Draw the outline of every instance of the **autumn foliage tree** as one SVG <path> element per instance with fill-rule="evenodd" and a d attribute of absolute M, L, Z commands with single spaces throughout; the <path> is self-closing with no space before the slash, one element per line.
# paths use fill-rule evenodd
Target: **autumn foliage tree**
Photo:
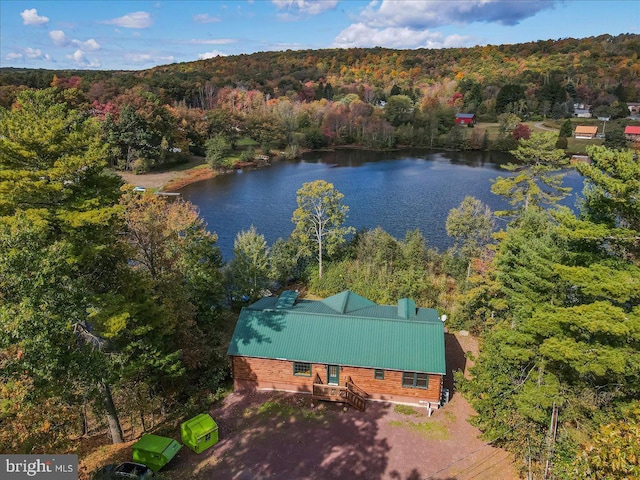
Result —
<path fill-rule="evenodd" d="M 471 260 L 479 255 L 480 249 L 490 241 L 492 232 L 494 228 L 494 221 L 489 207 L 474 197 L 466 196 L 458 207 L 450 210 L 446 220 L 446 228 L 447 234 L 455 240 L 454 248 L 467 263 L 467 277 L 470 275 Z"/>
<path fill-rule="evenodd" d="M 526 125 L 521 123 L 516 126 L 512 133 L 513 138 L 518 141 L 521 140 L 527 140 L 530 138 L 531 134 L 531 129 Z"/>
<path fill-rule="evenodd" d="M 346 235 L 354 232 L 353 227 L 344 226 L 349 208 L 341 202 L 345 196 L 335 189 L 334 185 L 323 180 L 315 180 L 317 181 L 304 183 L 297 193 L 297 201 L 298 207 L 293 213 L 292 221 L 296 226 L 291 236 L 298 241 L 305 252 L 311 252 L 315 247 L 319 268 L 319 278 L 323 273 L 323 258 L 326 253 L 332 254 L 340 244 L 344 243 Z"/>

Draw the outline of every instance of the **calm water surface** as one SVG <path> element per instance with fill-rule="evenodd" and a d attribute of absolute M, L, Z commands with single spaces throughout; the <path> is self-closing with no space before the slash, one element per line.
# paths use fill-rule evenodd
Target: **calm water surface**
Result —
<path fill-rule="evenodd" d="M 296 206 L 296 193 L 303 183 L 321 179 L 332 183 L 345 196 L 344 203 L 350 207 L 348 223 L 357 229 L 381 227 L 396 238 L 403 238 L 407 230 L 420 229 L 426 238 L 428 245 L 443 249 L 451 245 L 451 239 L 446 235 L 445 223 L 449 210 L 459 205 L 466 195 L 478 197 L 494 211 L 508 207 L 504 200 L 490 192 L 491 179 L 509 174 L 499 166 L 512 160 L 509 154 L 497 152 L 435 152 L 414 151 L 378 152 L 355 150 L 340 150 L 333 152 L 314 152 L 304 155 L 301 160 L 277 162 L 268 168 L 220 176 L 186 186 L 180 191 L 186 199 L 197 205 L 210 230 L 218 234 L 220 247 L 226 260 L 232 259 L 234 239 L 237 233 L 254 225 L 270 245 L 280 237 L 287 238 L 293 230 L 291 218 Z M 583 180 L 576 172 L 570 171 L 565 180 L 565 185 L 573 188 L 574 192 L 581 192 Z M 569 197 L 563 202 L 569 206 L 574 206 L 575 198 Z"/>

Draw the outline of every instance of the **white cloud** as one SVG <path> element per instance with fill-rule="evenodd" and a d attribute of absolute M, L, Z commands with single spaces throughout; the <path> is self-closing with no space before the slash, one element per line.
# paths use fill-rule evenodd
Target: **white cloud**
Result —
<path fill-rule="evenodd" d="M 101 23 L 113 25 L 124 28 L 146 28 L 150 27 L 153 23 L 151 16 L 148 12 L 139 11 L 130 13 L 124 16 L 101 22 Z"/>
<path fill-rule="evenodd" d="M 17 52 L 13 52 L 5 55 L 5 60 L 14 60 L 26 58 L 32 60 L 38 60 L 53 61 L 50 55 L 43 53 L 41 49 L 35 48 L 25 47 L 22 51 L 22 53 Z"/>
<path fill-rule="evenodd" d="M 98 50 L 102 47 L 93 39 L 88 39 L 88 40 L 84 42 L 75 39 L 71 41 L 73 45 L 84 51 L 93 51 Z"/>
<path fill-rule="evenodd" d="M 69 43 L 64 32 L 60 30 L 49 31 L 49 36 L 53 42 L 54 45 L 59 47 L 63 47 L 67 45 Z"/>
<path fill-rule="evenodd" d="M 287 12 L 283 13 L 281 13 L 276 15 L 279 21 L 284 22 L 292 22 L 300 20 L 301 17 L 299 15 L 295 15 Z"/>
<path fill-rule="evenodd" d="M 198 59 L 201 60 L 208 59 L 220 56 L 224 57 L 228 55 L 224 53 L 217 50 L 213 50 L 210 52 L 206 52 L 199 54 L 198 55 Z"/>
<path fill-rule="evenodd" d="M 87 63 L 88 63 L 88 61 L 85 55 L 82 51 L 78 49 L 71 55 L 67 55 L 65 56 L 66 58 L 74 61 L 75 63 L 83 65 Z"/>
<path fill-rule="evenodd" d="M 175 57 L 172 55 L 168 55 L 170 56 L 159 56 L 154 58 L 155 61 L 162 64 L 172 63 L 175 61 Z"/>
<path fill-rule="evenodd" d="M 64 32 L 60 30 L 49 31 L 49 35 L 54 45 L 58 47 L 64 47 L 69 45 L 73 45 L 80 50 L 85 51 L 93 51 L 98 50 L 102 47 L 93 39 L 89 39 L 85 42 L 75 39 L 69 40 Z"/>
<path fill-rule="evenodd" d="M 504 25 L 515 25 L 543 10 L 553 8 L 560 0 L 521 0 L 515 1 L 493 0 L 456 1 L 446 0 L 374 0 L 359 13 L 357 22 L 350 25 L 339 33 L 333 42 L 336 47 L 366 47 L 380 45 L 396 48 L 435 48 L 468 46 L 476 43 L 472 37 L 460 35 L 451 35 L 446 37 L 432 29 L 443 26 L 455 24 L 484 23 L 496 23 Z"/>
<path fill-rule="evenodd" d="M 146 64 L 151 64 L 155 65 L 172 63 L 175 61 L 175 57 L 172 55 L 157 55 L 153 53 L 135 53 L 131 52 L 124 55 L 125 62 L 129 64 L 141 65 Z"/>
<path fill-rule="evenodd" d="M 437 0 L 384 0 L 380 2 L 372 2 L 360 13 L 359 21 L 376 28 L 387 27 L 409 27 L 415 29 L 422 29 L 454 24 L 465 24 L 478 22 L 514 25 L 527 18 L 534 16 L 540 11 L 553 8 L 560 0 L 523 0 L 515 1 L 493 0 L 461 1 Z"/>
<path fill-rule="evenodd" d="M 456 35 L 445 36 L 440 33 L 427 30 L 416 30 L 406 27 L 373 28 L 362 23 L 357 23 L 351 25 L 338 34 L 333 45 L 339 48 L 360 47 L 372 47 L 382 45 L 391 48 L 442 48 L 463 46 L 472 39 L 466 36 Z"/>
<path fill-rule="evenodd" d="M 65 58 L 73 61 L 77 65 L 82 67 L 86 67 L 95 68 L 100 67 L 100 63 L 96 60 L 89 60 L 86 56 L 84 51 L 77 49 L 74 53 L 70 55 L 66 55 Z"/>
<path fill-rule="evenodd" d="M 39 16 L 37 13 L 37 9 L 26 9 L 22 12 L 20 14 L 23 19 L 23 25 L 40 25 L 49 22 L 49 18 L 45 16 Z"/>
<path fill-rule="evenodd" d="M 33 59 L 42 57 L 42 51 L 39 49 L 33 49 L 29 47 L 27 47 L 24 49 L 26 57 L 29 58 Z"/>
<path fill-rule="evenodd" d="M 235 43 L 236 39 L 222 38 L 220 39 L 192 39 L 188 42 L 189 44 L 204 45 L 219 45 Z"/>
<path fill-rule="evenodd" d="M 145 63 L 151 61 L 153 57 L 149 54 L 141 54 L 127 53 L 129 54 L 125 54 L 125 59 L 132 63 Z"/>
<path fill-rule="evenodd" d="M 290 10 L 294 13 L 290 16 L 285 14 L 282 15 L 286 18 L 293 19 L 297 14 L 308 15 L 317 15 L 329 10 L 335 9 L 339 0 L 272 0 L 273 4 L 280 10 Z"/>
<path fill-rule="evenodd" d="M 213 17 L 208 14 L 204 13 L 206 14 L 197 14 L 193 16 L 193 21 L 196 23 L 205 24 L 219 22 L 221 21 L 221 18 L 217 17 Z"/>

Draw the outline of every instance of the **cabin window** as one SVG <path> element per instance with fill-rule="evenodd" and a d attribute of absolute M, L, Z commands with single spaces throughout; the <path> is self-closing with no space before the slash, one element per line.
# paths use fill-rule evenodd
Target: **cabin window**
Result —
<path fill-rule="evenodd" d="M 377 380 L 384 380 L 384 370 L 382 369 L 375 369 L 374 372 L 374 378 Z"/>
<path fill-rule="evenodd" d="M 428 384 L 429 376 L 427 373 L 403 372 L 402 377 L 402 386 L 410 388 L 417 388 L 428 389 Z"/>
<path fill-rule="evenodd" d="M 305 376 L 310 377 L 311 375 L 311 365 L 310 363 L 298 362 L 293 362 L 293 374 L 296 376 Z"/>

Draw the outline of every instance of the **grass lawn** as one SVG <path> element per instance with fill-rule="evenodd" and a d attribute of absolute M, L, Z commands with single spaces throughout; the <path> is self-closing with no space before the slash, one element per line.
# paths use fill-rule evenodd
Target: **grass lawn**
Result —
<path fill-rule="evenodd" d="M 254 147 L 259 146 L 259 143 L 252 139 L 248 137 L 242 137 L 237 143 L 237 147 L 243 148 L 244 147 Z"/>
<path fill-rule="evenodd" d="M 488 131 L 490 141 L 495 141 L 498 137 L 500 133 L 500 128 L 499 123 L 477 123 L 474 128 L 478 131 L 481 137 L 483 136 L 485 131 Z M 521 122 L 530 128 L 532 132 L 542 132 L 549 131 L 548 128 L 559 129 L 559 125 L 556 127 L 556 121 L 550 120 L 549 119 L 544 121 L 535 121 Z M 547 128 L 539 128 L 539 124 Z"/>
<path fill-rule="evenodd" d="M 602 145 L 604 141 L 603 139 L 578 139 L 571 137 L 567 138 L 568 143 L 566 151 L 575 154 L 582 154 L 586 153 L 586 148 L 591 145 Z"/>

